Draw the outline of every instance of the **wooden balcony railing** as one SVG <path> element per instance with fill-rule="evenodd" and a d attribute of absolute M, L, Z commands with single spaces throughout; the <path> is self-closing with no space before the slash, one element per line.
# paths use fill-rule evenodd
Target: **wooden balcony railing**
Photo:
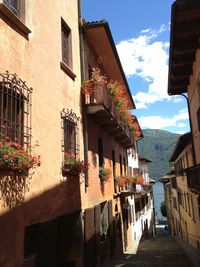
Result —
<path fill-rule="evenodd" d="M 87 107 L 87 113 L 95 116 L 95 119 L 97 123 L 102 125 L 103 129 L 109 133 L 116 141 L 126 148 L 130 148 L 132 147 L 134 143 L 134 139 L 133 130 L 130 129 L 129 125 L 124 123 L 121 118 L 120 113 L 117 109 L 115 104 L 111 98 L 106 88 L 104 87 L 100 87 L 102 88 L 96 88 L 93 94 L 89 95 L 85 95 L 85 103 Z"/>
<path fill-rule="evenodd" d="M 191 167 L 186 170 L 187 176 L 188 187 L 191 189 L 195 189 L 193 190 L 198 191 L 200 192 L 200 164 L 199 164 L 197 165 L 196 165 L 192 167 Z"/>

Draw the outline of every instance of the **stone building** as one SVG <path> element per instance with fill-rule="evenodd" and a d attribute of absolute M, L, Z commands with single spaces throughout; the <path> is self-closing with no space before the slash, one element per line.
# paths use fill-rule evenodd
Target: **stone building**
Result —
<path fill-rule="evenodd" d="M 55 3 L 40 1 L 16 1 L 2 0 L 0 4 L 0 26 L 1 30 L 0 43 L 1 60 L 0 65 L 0 225 L 1 232 L 0 247 L 0 266 L 7 267 L 22 266 L 26 267 L 97 266 L 106 265 L 112 257 L 127 250 L 130 217 L 127 196 L 134 194 L 128 171 L 128 157 L 127 150 L 134 147 L 136 137 L 135 122 L 128 111 L 135 108 L 134 103 L 107 21 L 87 23 L 81 19 L 80 9 L 80 1 L 59 1 Z M 115 86 L 120 87 L 117 100 L 112 90 Z M 90 94 L 85 93 L 84 88 L 88 81 Z M 107 80 L 110 84 L 109 93 Z M 101 86 L 96 85 L 100 82 Z"/>
<path fill-rule="evenodd" d="M 96 74 L 100 79 L 106 79 L 108 82 L 96 87 L 91 94 L 85 93 L 83 97 L 83 105 L 85 133 L 85 149 L 89 164 L 85 198 L 83 202 L 83 209 L 85 209 L 86 261 L 86 266 L 101 266 L 117 253 L 122 252 L 126 242 L 126 229 L 120 226 L 125 224 L 126 219 L 123 215 L 123 197 L 122 197 L 115 178 L 124 176 L 128 174 L 127 155 L 127 149 L 133 146 L 134 140 L 134 132 L 130 129 L 129 125 L 121 120 L 120 113 L 116 106 L 117 105 L 106 88 L 108 84 L 116 81 L 124 88 L 123 97 L 127 97 L 128 104 L 131 109 L 135 108 L 127 81 L 124 74 L 107 21 L 98 21 L 100 22 L 83 23 L 82 28 L 83 66 L 84 80 L 93 80 Z M 108 180 L 101 174 L 102 170 L 109 172 L 109 178 Z"/>
<path fill-rule="evenodd" d="M 168 91 L 169 95 L 181 95 L 186 99 L 188 106 L 189 117 L 191 132 L 191 143 L 187 147 L 191 151 L 182 156 L 182 151 L 175 156 L 175 166 L 178 164 L 179 173 L 177 174 L 175 179 L 177 183 L 183 183 L 180 186 L 184 188 L 182 192 L 177 191 L 178 203 L 183 207 L 189 210 L 187 206 L 185 198 L 187 193 L 191 194 L 196 200 L 198 204 L 193 203 L 191 208 L 195 208 L 195 215 L 193 219 L 195 223 L 199 224 L 200 216 L 199 211 L 200 195 L 199 197 L 200 189 L 200 86 L 199 76 L 200 70 L 200 59 L 199 38 L 200 36 L 198 24 L 200 23 L 200 1 L 198 0 L 191 1 L 183 0 L 176 0 L 172 6 L 171 21 L 170 53 L 169 64 L 169 74 Z M 191 236 L 188 229 L 192 228 L 192 224 L 186 226 L 185 223 L 184 230 L 186 239 L 194 246 L 199 247 L 199 241 L 200 231 L 198 230 L 194 235 L 190 232 Z M 183 212 L 180 219 L 184 222 L 188 223 L 187 215 Z M 184 161 L 184 156 L 187 160 L 187 165 Z M 180 179 L 186 179 L 184 183 Z M 178 176 L 182 176 L 184 178 L 179 178 Z M 180 225 L 178 229 L 182 229 Z"/>
<path fill-rule="evenodd" d="M 0 27 L 1 31 L 0 44 L 1 59 L 0 64 L 0 126 L 1 142 L 0 189 L 1 193 L 0 208 L 0 227 L 1 231 L 0 246 L 0 266 L 81 266 L 82 262 L 83 240 L 82 236 L 81 195 L 83 177 L 79 179 L 75 176 L 67 179 L 63 171 L 64 163 L 64 153 L 71 149 L 77 159 L 83 159 L 83 144 L 80 93 L 81 80 L 78 17 L 78 1 L 49 1 L 47 5 L 45 1 L 8 1 L 2 0 L 0 4 Z M 13 166 L 7 161 L 2 162 L 2 140 L 6 146 L 5 136 L 9 142 L 14 142 L 22 146 L 32 148 L 32 155 L 40 155 L 41 163 L 33 172 L 29 170 L 30 179 L 23 176 L 16 161 Z M 15 156 L 19 158 L 18 154 L 27 156 L 15 148 Z M 28 168 L 24 159 L 22 168 Z M 4 149 L 4 158 L 9 157 Z M 14 149 L 11 143 L 10 150 Z"/>
<path fill-rule="evenodd" d="M 164 187 L 166 194 L 165 194 L 167 206 L 167 213 L 171 232 L 174 236 L 178 236 L 184 239 L 185 241 L 198 248 L 200 239 L 199 231 L 200 223 L 199 219 L 198 196 L 188 185 L 187 176 L 186 174 L 188 169 L 193 166 L 192 151 L 191 137 L 191 133 L 187 133 L 180 136 L 174 151 L 170 159 L 171 164 L 174 166 L 174 174 L 166 177 L 168 180 Z"/>

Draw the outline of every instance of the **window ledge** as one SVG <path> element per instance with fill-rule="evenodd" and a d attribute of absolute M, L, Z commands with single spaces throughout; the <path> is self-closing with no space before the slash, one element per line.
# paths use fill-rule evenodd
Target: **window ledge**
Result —
<path fill-rule="evenodd" d="M 60 65 L 61 69 L 69 76 L 70 76 L 71 79 L 75 80 L 76 76 L 67 64 L 62 61 L 61 60 Z"/>
<path fill-rule="evenodd" d="M 21 30 L 25 35 L 27 35 L 31 32 L 18 17 L 13 14 L 3 3 L 0 3 L 0 12 L 3 13 L 4 16 L 16 26 L 17 26 L 17 28 Z"/>

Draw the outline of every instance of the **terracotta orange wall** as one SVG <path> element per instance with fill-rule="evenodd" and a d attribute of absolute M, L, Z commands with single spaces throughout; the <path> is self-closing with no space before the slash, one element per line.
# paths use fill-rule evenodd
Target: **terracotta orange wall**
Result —
<path fill-rule="evenodd" d="M 77 6 L 77 1 L 67 1 L 51 2 L 47 4 L 43 1 L 29 1 L 26 5 L 26 26 L 33 32 L 29 34 L 29 40 L 27 40 L 21 35 L 11 28 L 4 21 L 0 19 L 1 38 L 0 47 L 1 58 L 0 65 L 0 72 L 7 70 L 11 73 L 17 73 L 22 80 L 25 80 L 27 85 L 33 88 L 32 101 L 32 145 L 38 144 L 33 151 L 41 156 L 42 165 L 37 170 L 30 184 L 31 189 L 27 196 L 27 200 L 59 184 L 62 180 L 61 169 L 62 158 L 61 143 L 62 136 L 60 111 L 64 108 L 72 109 L 80 118 L 80 67 L 78 21 Z M 77 75 L 74 82 L 60 67 L 61 54 L 61 16 L 72 30 L 73 72 Z M 80 133 L 81 157 L 83 157 L 82 134 L 82 127 L 80 127 Z"/>
<path fill-rule="evenodd" d="M 25 196 L 25 204 L 17 209 L 9 210 L 0 201 L 1 230 L 5 236 L 1 236 L 2 245 L 0 241 L 0 266 L 17 266 L 23 262 L 23 245 L 24 226 L 27 225 L 51 219 L 62 214 L 71 212 L 73 208 L 67 204 L 71 198 L 70 194 L 73 194 L 73 190 L 67 193 L 62 183 L 63 178 L 61 173 L 62 159 L 61 141 L 62 137 L 61 120 L 60 112 L 64 109 L 72 109 L 80 118 L 80 83 L 81 85 L 80 74 L 79 35 L 78 26 L 78 12 L 77 1 L 64 0 L 55 2 L 53 1 L 46 2 L 41 0 L 35 1 L 26 1 L 25 24 L 31 31 L 27 39 L 10 26 L 10 22 L 6 19 L 4 20 L 0 16 L 0 52 L 1 56 L 0 65 L 0 73 L 5 73 L 6 69 L 11 73 L 17 73 L 20 78 L 25 81 L 28 86 L 33 88 L 32 101 L 32 145 L 38 144 L 34 149 L 35 154 L 41 155 L 41 165 L 36 171 L 29 183 L 29 190 Z M 74 81 L 60 68 L 61 54 L 61 16 L 71 29 L 72 35 L 73 71 L 76 76 Z M 82 127 L 80 122 L 80 150 L 81 160 L 83 157 L 83 146 Z M 84 189 L 83 183 L 81 184 Z"/>
<path fill-rule="evenodd" d="M 114 190 L 114 183 L 112 157 L 112 150 L 116 151 L 115 152 L 116 168 L 116 175 L 120 175 L 119 154 L 122 154 L 122 161 L 124 156 L 126 158 L 126 150 L 117 143 L 114 139 L 109 136 L 107 132 L 102 129 L 101 126 L 96 123 L 92 117 L 89 117 L 88 124 L 88 137 L 89 147 L 88 151 L 89 171 L 89 187 L 87 188 L 87 192 L 85 200 L 82 204 L 85 208 L 90 207 L 99 203 L 113 198 Z M 103 141 L 103 149 L 105 164 L 105 168 L 110 168 L 112 172 L 112 176 L 110 180 L 102 185 L 100 181 L 99 174 L 99 167 L 98 146 L 98 138 L 101 138 Z M 124 165 L 123 168 L 124 170 Z"/>
<path fill-rule="evenodd" d="M 193 130 L 193 138 L 194 142 L 196 159 L 197 163 L 200 163 L 200 133 L 198 129 L 197 116 L 197 111 L 200 106 L 200 92 L 199 94 L 200 88 L 200 77 L 199 79 L 200 71 L 200 50 L 199 48 L 196 52 L 196 56 L 195 59 L 196 59 L 193 65 L 193 75 L 190 76 L 190 84 L 188 87 L 188 92 L 190 107 Z"/>

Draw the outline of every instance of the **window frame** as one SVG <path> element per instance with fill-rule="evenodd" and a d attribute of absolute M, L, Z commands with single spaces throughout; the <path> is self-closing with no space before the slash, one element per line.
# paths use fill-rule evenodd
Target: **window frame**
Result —
<path fill-rule="evenodd" d="M 73 73 L 73 68 L 72 45 L 72 32 L 70 28 L 64 20 L 65 19 L 61 18 L 61 59 L 60 66 L 63 71 L 73 80 L 75 80 L 76 76 L 74 72 Z M 64 42 L 63 37 L 63 29 L 67 32 L 68 32 L 67 42 L 69 51 L 68 50 L 69 58 L 69 62 L 66 61 L 64 55 L 64 50 L 63 46 Z"/>
<path fill-rule="evenodd" d="M 79 134 L 79 122 L 80 118 L 71 110 L 67 109 L 63 109 L 61 113 L 62 125 L 61 123 L 62 127 L 63 135 L 61 144 L 62 148 L 63 156 L 63 162 L 64 160 L 64 155 L 65 153 L 71 151 L 72 149 L 76 160 L 79 160 L 80 156 Z M 70 142 L 67 140 L 65 139 L 69 137 L 73 137 L 73 142 Z M 72 130 L 73 133 L 65 132 L 65 128 L 66 129 L 70 131 Z M 73 146 L 71 146 L 72 144 L 73 143 Z M 73 126 L 73 130 L 72 128 Z"/>
<path fill-rule="evenodd" d="M 22 11 L 24 11 L 23 8 L 22 2 L 25 2 L 22 0 L 23 1 L 17 0 L 17 7 L 13 5 L 12 6 L 11 0 L 3 0 L 3 4 L 16 16 L 20 19 L 20 18 L 24 12 Z"/>
<path fill-rule="evenodd" d="M 20 34 L 26 38 L 27 39 L 28 39 L 28 35 L 29 33 L 30 35 L 31 31 L 25 24 L 25 0 L 19 0 L 19 14 L 18 16 L 14 13 L 10 7 L 10 0 L 3 0 L 0 4 L 0 13 L 2 13 L 6 19 L 6 23 L 8 19 L 9 23 L 9 27 L 10 26 Z M 13 23 L 11 24 L 10 25 L 10 20 Z"/>
<path fill-rule="evenodd" d="M 62 48 L 62 60 L 66 65 L 72 69 L 72 53 L 71 36 L 71 30 L 67 24 L 66 24 L 63 19 L 61 25 L 61 30 Z M 64 51 L 65 50 L 67 51 Z"/>

